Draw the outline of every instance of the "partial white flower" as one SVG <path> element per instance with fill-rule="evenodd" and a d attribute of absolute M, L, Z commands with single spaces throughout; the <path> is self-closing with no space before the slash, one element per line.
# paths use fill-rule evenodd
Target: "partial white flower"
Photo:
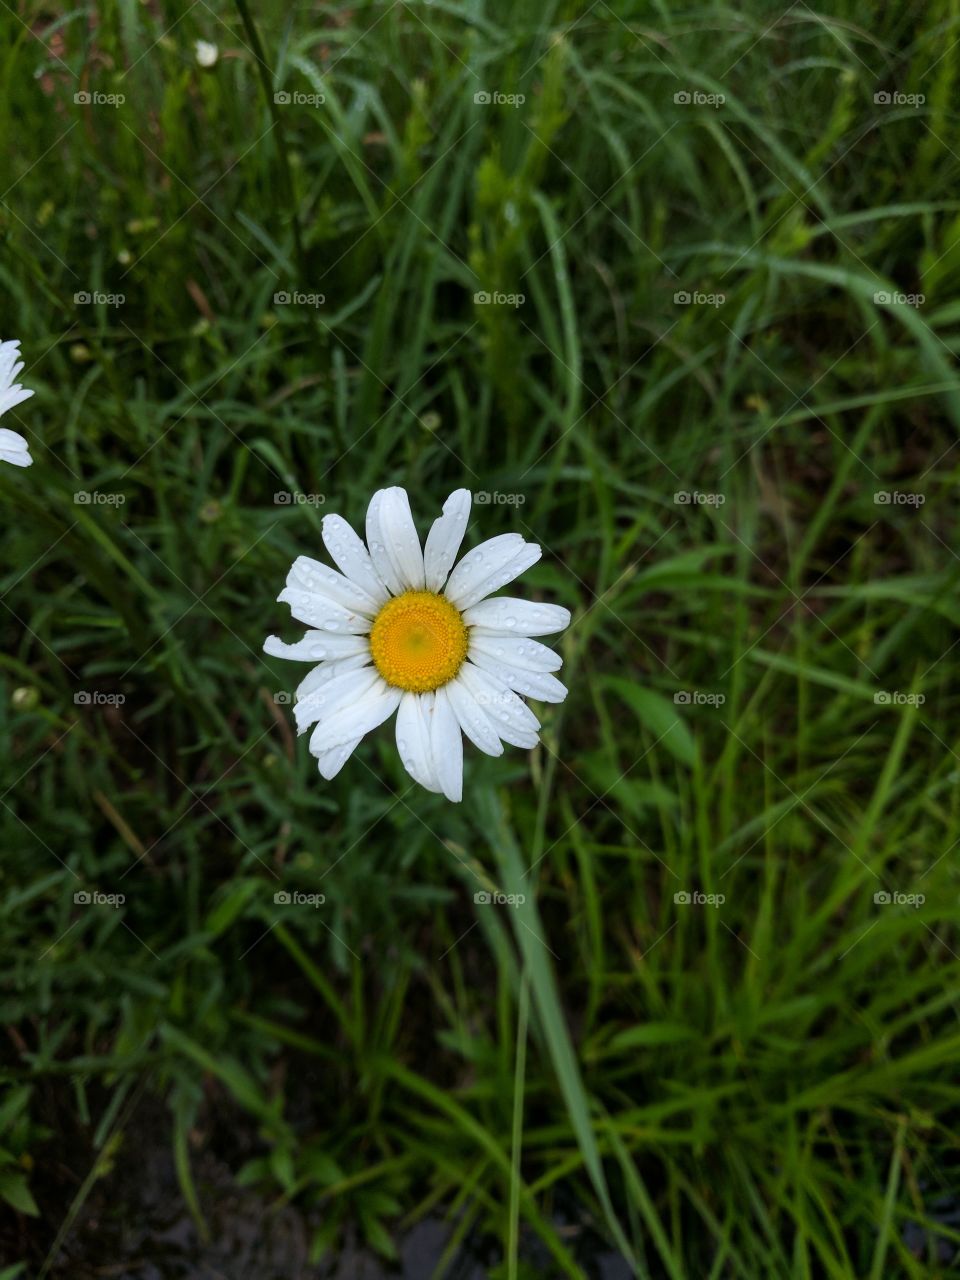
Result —
<path fill-rule="evenodd" d="M 568 691 L 552 673 L 562 665 L 558 654 L 532 638 L 559 631 L 569 625 L 570 611 L 560 606 L 492 595 L 540 559 L 541 549 L 513 533 L 493 537 L 469 552 L 454 566 L 471 510 L 471 493 L 463 488 L 449 495 L 421 550 L 406 491 L 396 486 L 373 494 L 366 516 L 366 545 L 339 515 L 327 515 L 322 522 L 323 543 L 340 572 L 304 556 L 294 562 L 279 600 L 288 603 L 295 618 L 310 628 L 299 642 L 288 644 L 271 635 L 263 646 L 270 656 L 317 663 L 296 690 L 294 713 L 300 735 L 312 727 L 309 745 L 324 778 L 334 778 L 364 736 L 397 712 L 396 739 L 402 762 L 415 781 L 454 802 L 462 799 L 463 734 L 484 753 L 499 757 L 505 743 L 529 750 L 538 743 L 539 721 L 519 695 L 549 702 L 562 702 Z"/>
<path fill-rule="evenodd" d="M 24 367 L 21 359 L 18 340 L 0 341 L 0 415 L 32 396 L 35 392 L 24 388 L 14 381 Z M 0 428 L 0 460 L 22 467 L 31 466 L 32 460 L 26 439 L 18 433 L 8 429 Z"/>
<path fill-rule="evenodd" d="M 196 62 L 202 68 L 210 68 L 216 65 L 219 57 L 219 51 L 216 44 L 199 39 L 196 39 L 194 45 Z"/>

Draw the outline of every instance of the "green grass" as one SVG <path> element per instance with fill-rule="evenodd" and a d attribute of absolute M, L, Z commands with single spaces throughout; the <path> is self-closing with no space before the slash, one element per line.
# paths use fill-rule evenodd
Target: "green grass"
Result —
<path fill-rule="evenodd" d="M 201 1235 L 209 1228 L 192 1152 L 211 1106 L 232 1106 L 257 1139 L 239 1175 L 269 1197 L 323 1210 L 317 1258 L 354 1231 L 387 1256 L 408 1224 L 433 1212 L 498 1244 L 503 1276 L 524 1276 L 529 1239 L 539 1237 L 557 1277 L 590 1274 L 557 1215 L 572 1205 L 644 1278 L 960 1276 L 960 1231 L 946 1219 L 957 1195 L 960 765 L 957 700 L 960 261 L 957 3 L 752 6 L 470 1 L 342 6 L 106 5 L 54 15 L 27 0 L 2 9 L 0 336 L 21 338 L 33 397 L 2 420 L 30 437 L 35 466 L 2 470 L 2 972 L 4 1043 L 0 1192 L 24 1215 L 14 1233 L 28 1276 L 40 1275 L 135 1128 L 144 1097 L 162 1098 L 184 1201 Z M 409 488 L 422 533 L 453 487 L 524 498 L 476 506 L 469 539 L 515 529 L 546 548 L 524 589 L 575 611 L 561 646 L 569 700 L 541 713 L 544 746 L 491 760 L 468 748 L 464 803 L 456 808 L 410 783 L 386 727 L 370 737 L 332 784 L 319 779 L 283 701 L 304 672 L 261 655 L 265 635 L 299 633 L 275 598 L 296 554 L 319 554 L 324 511 L 361 525 L 369 494 L 387 483 Z M 279 888 L 326 895 L 319 909 L 274 906 Z M 122 908 L 75 905 L 81 889 L 126 895 Z M 524 895 L 516 908 L 474 904 L 482 888 Z M 220 46 L 216 68 L 196 67 L 195 38 Z M 119 106 L 75 104 L 77 92 L 125 95 Z M 120 306 L 75 304 L 78 292 L 124 295 Z M 476 292 L 524 295 L 519 305 L 476 305 Z M 275 304 L 280 292 L 324 295 L 323 305 Z M 475 103 L 478 91 L 525 96 L 521 105 Z M 721 305 L 675 303 L 677 291 L 724 296 Z M 679 892 L 723 895 L 720 904 L 677 903 Z M 923 895 L 923 903 L 876 903 L 878 892 Z M 923 304 L 875 302 L 876 293 L 923 295 Z M 723 503 L 677 503 L 679 491 L 722 496 Z M 276 504 L 276 492 L 314 495 L 314 503 Z M 126 700 L 78 706 L 78 691 Z M 878 105 L 878 90 L 925 99 Z M 274 104 L 275 91 L 326 99 Z M 697 90 L 723 105 L 673 101 Z"/>

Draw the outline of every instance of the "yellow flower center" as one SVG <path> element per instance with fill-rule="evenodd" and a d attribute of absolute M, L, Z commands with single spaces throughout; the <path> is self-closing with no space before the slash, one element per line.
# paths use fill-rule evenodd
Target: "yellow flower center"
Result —
<path fill-rule="evenodd" d="M 387 684 L 406 690 L 421 693 L 434 690 L 450 681 L 457 673 L 467 654 L 467 630 L 459 613 L 446 598 L 429 591 L 408 591 L 386 603 L 375 618 L 370 635 L 370 648 L 375 665 Z"/>

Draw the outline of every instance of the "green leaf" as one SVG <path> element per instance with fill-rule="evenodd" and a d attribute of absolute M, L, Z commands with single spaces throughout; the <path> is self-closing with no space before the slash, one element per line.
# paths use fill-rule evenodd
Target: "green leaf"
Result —
<path fill-rule="evenodd" d="M 627 705 L 636 715 L 641 724 L 654 735 L 655 743 L 666 748 L 683 764 L 692 767 L 696 759 L 696 745 L 690 731 L 678 712 L 678 706 L 661 694 L 622 677 L 610 676 L 602 679 L 602 688 L 608 689 Z"/>
<path fill-rule="evenodd" d="M 32 1216 L 39 1216 L 39 1209 L 28 1187 L 27 1181 L 24 1175 L 3 1169 L 0 1173 L 0 1196 L 17 1211 Z"/>
<path fill-rule="evenodd" d="M 612 1053 L 635 1048 L 670 1045 L 689 1042 L 698 1038 L 700 1034 L 694 1028 L 681 1024 L 658 1022 L 652 1022 L 621 1030 L 611 1039 L 606 1051 Z"/>
<path fill-rule="evenodd" d="M 270 888 L 265 881 L 256 879 L 245 879 L 233 882 L 208 914 L 206 921 L 206 928 L 215 938 L 226 931 L 241 914 L 248 903 L 260 892 L 266 900 Z"/>

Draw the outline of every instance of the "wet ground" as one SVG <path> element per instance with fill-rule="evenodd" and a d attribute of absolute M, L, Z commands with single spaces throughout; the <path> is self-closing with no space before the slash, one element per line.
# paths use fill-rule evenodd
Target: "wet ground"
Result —
<path fill-rule="evenodd" d="M 277 1206 L 277 1197 L 237 1185 L 229 1164 L 208 1145 L 191 1154 L 193 1174 L 211 1238 L 203 1242 L 181 1196 L 171 1148 L 169 1118 L 159 1103 L 142 1103 L 108 1174 L 95 1183 L 54 1259 L 48 1256 L 70 1205 L 93 1162 L 93 1152 L 83 1150 L 77 1134 L 75 1150 L 48 1151 L 46 1165 L 38 1151 L 37 1197 L 42 1209 L 42 1221 L 0 1224 L 0 1262 L 26 1261 L 25 1280 L 103 1280 L 325 1280 L 431 1280 L 453 1232 L 454 1226 L 439 1216 L 424 1219 L 394 1240 L 400 1261 L 390 1265 L 348 1237 L 335 1256 L 315 1265 L 309 1262 L 310 1239 L 323 1222 L 323 1213 L 293 1205 Z M 588 1225 L 555 1214 L 554 1225 L 590 1280 L 631 1280 L 633 1272 Z M 495 1238 L 468 1238 L 442 1273 L 444 1280 L 486 1280 L 497 1271 L 503 1255 Z M 541 1242 L 529 1235 L 521 1239 L 522 1276 L 547 1279 L 557 1273 Z"/>
<path fill-rule="evenodd" d="M 434 1280 L 499 1280 L 504 1275 L 500 1242 L 489 1236 L 469 1235 L 442 1272 L 437 1272 L 455 1225 L 436 1214 L 393 1236 L 400 1259 L 390 1265 L 348 1234 L 334 1256 L 314 1265 L 308 1259 L 313 1234 L 324 1225 L 324 1210 L 279 1203 L 277 1195 L 238 1185 L 232 1172 L 263 1147 L 245 1115 L 213 1107 L 191 1153 L 191 1167 L 211 1238 L 202 1240 L 182 1198 L 171 1147 L 169 1114 L 157 1099 L 143 1100 L 130 1120 L 109 1172 L 94 1183 L 53 1258 L 53 1246 L 95 1158 L 87 1131 L 70 1126 L 73 1113 L 58 1093 L 60 1125 L 51 1126 L 51 1139 L 38 1150 L 32 1186 L 42 1212 L 39 1221 L 0 1211 L 0 1269 L 19 1261 L 26 1265 L 17 1280 L 256 1280 Z M 609 1247 L 572 1199 L 550 1221 L 589 1280 L 632 1280 L 633 1270 Z M 913 1257 L 941 1266 L 955 1265 L 957 1252 L 946 1236 L 907 1223 L 901 1234 Z M 541 1242 L 529 1233 L 520 1236 L 521 1280 L 550 1280 L 559 1274 Z M 952 1192 L 938 1197 L 934 1188 L 923 1186 L 930 1219 L 956 1231 L 960 1226 L 958 1199 Z"/>

